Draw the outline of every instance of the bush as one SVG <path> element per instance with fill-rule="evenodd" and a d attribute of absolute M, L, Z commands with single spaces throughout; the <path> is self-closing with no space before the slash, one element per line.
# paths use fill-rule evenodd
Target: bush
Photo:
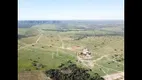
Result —
<path fill-rule="evenodd" d="M 33 62 L 32 64 L 33 66 L 37 66 L 37 64 Z"/>
<path fill-rule="evenodd" d="M 40 59 L 40 57 L 37 58 Z"/>
<path fill-rule="evenodd" d="M 35 61 L 32 61 L 32 64 L 34 68 L 35 66 L 36 70 L 40 70 L 40 69 L 45 67 L 46 66 L 42 64 L 37 61 L 33 60 Z M 40 59 L 39 56 L 38 59 Z"/>
<path fill-rule="evenodd" d="M 25 71 L 31 71 L 31 69 L 25 69 Z"/>

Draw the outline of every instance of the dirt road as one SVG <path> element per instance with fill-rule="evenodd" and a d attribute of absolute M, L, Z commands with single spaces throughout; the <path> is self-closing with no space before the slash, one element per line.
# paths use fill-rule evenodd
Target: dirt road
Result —
<path fill-rule="evenodd" d="M 106 79 L 104 80 L 124 80 L 124 72 L 119 72 L 121 73 L 116 73 L 109 75 L 104 76 L 102 77 Z"/>

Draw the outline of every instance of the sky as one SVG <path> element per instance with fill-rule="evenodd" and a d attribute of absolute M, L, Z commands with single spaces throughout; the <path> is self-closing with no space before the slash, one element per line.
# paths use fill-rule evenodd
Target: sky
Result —
<path fill-rule="evenodd" d="M 18 0 L 18 20 L 124 20 L 124 0 Z"/>

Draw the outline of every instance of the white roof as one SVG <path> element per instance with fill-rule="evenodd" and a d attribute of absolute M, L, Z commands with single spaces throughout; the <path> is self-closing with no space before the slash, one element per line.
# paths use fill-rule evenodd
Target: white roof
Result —
<path fill-rule="evenodd" d="M 83 54 L 87 54 L 90 53 L 88 49 L 86 48 L 84 49 L 83 50 Z"/>

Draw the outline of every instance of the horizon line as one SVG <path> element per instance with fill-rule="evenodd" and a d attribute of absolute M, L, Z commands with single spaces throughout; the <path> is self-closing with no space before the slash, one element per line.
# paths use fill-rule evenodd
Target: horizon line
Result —
<path fill-rule="evenodd" d="M 119 20 L 124 21 L 124 19 L 86 19 L 87 20 L 96 20 L 100 21 L 107 20 L 107 21 L 110 20 L 108 21 L 115 20 Z M 36 20 L 40 21 L 42 19 L 37 20 L 39 19 L 33 19 L 35 20 L 29 19 L 22 19 L 24 20 L 19 20 L 17 21 L 22 21 L 26 20 L 25 21 L 27 20 L 38 21 Z M 84 19 L 65 19 L 68 20 L 82 20 L 80 21 L 86 20 Z M 49 20 L 58 20 L 63 21 L 65 20 L 59 19 L 46 19 Z M 44 18 L 42 21 L 46 21 Z"/>

